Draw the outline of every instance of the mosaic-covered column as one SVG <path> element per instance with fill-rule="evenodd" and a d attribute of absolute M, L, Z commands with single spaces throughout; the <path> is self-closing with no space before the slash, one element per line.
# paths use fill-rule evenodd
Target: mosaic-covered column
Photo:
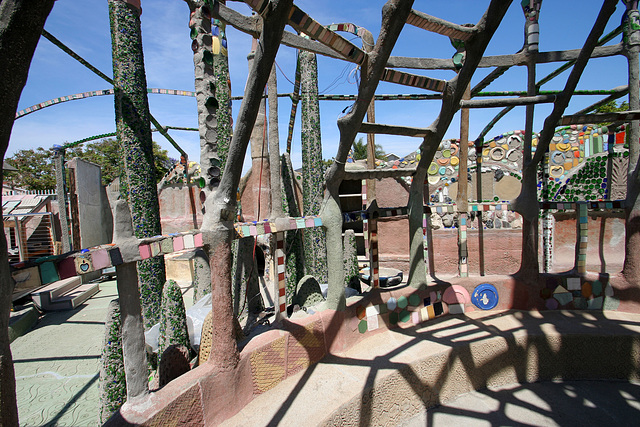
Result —
<path fill-rule="evenodd" d="M 297 230 L 286 231 L 286 246 L 287 250 L 286 263 L 286 286 L 287 304 L 291 303 L 297 284 L 304 276 L 304 248 L 301 233 Z M 286 214 L 291 217 L 301 217 L 296 194 L 296 186 L 294 174 L 289 154 L 285 152 L 282 156 L 281 164 L 282 184 L 283 209 Z"/>
<path fill-rule="evenodd" d="M 318 97 L 318 82 L 317 61 L 314 53 L 300 51 L 299 57 L 301 72 L 301 98 L 302 102 L 301 119 L 303 202 L 303 215 L 318 215 L 323 201 L 323 186 L 324 178 L 322 160 L 322 151 L 319 104 Z M 311 274 L 321 283 L 327 283 L 328 279 L 325 237 L 325 230 L 318 227 L 304 231 L 305 263 L 307 274 Z"/>
<path fill-rule="evenodd" d="M 543 225 L 543 240 L 544 244 L 543 249 L 544 249 L 543 256 L 543 272 L 548 273 L 552 271 L 553 265 L 553 257 L 554 253 L 553 242 L 553 234 L 555 223 L 555 217 L 548 211 L 544 214 L 542 223 Z"/>
<path fill-rule="evenodd" d="M 155 172 L 153 161 L 152 141 L 141 35 L 139 2 L 119 0 L 108 0 L 111 25 L 116 125 L 118 141 L 122 150 L 123 167 L 120 179 L 121 196 L 129 202 L 132 216 L 134 235 L 138 238 L 149 237 L 161 234 L 161 229 Z M 159 321 L 162 288 L 165 281 L 164 256 L 159 256 L 138 262 L 138 274 L 143 317 L 146 330 Z"/>
<path fill-rule="evenodd" d="M 587 202 L 576 202 L 576 234 L 575 257 L 574 269 L 577 273 L 582 274 L 586 273 L 586 260 L 588 244 L 588 209 Z"/>
<path fill-rule="evenodd" d="M 187 0 L 190 10 L 189 27 L 193 53 L 195 85 L 199 128 L 201 177 L 196 181 L 200 189 L 200 198 L 202 203 L 217 188 L 225 166 L 232 134 L 230 86 L 226 32 L 225 24 L 214 18 L 212 26 L 211 2 L 204 0 Z M 205 257 L 196 257 L 194 261 L 196 288 L 194 298 L 200 298 L 211 291 L 211 283 L 208 264 Z"/>
<path fill-rule="evenodd" d="M 627 128 L 629 139 L 629 161 L 628 168 L 625 229 L 626 233 L 625 245 L 626 249 L 625 260 L 623 268 L 623 273 L 627 279 L 636 283 L 640 282 L 640 253 L 637 249 L 640 244 L 640 190 L 640 174 L 638 174 L 638 166 L 640 162 L 640 147 L 639 143 L 640 133 L 640 124 L 636 121 L 632 121 Z M 628 62 L 629 110 L 640 110 L 640 92 L 638 88 L 640 84 L 640 67 L 639 63 L 640 51 L 640 17 L 637 0 L 623 0 L 627 8 L 624 25 L 624 38 L 625 52 Z"/>
<path fill-rule="evenodd" d="M 201 177 L 198 183 L 201 189 L 201 199 L 205 199 L 218 187 L 224 168 L 231 138 L 231 112 L 230 87 L 227 46 L 224 23 L 217 19 L 213 19 L 213 27 L 209 0 L 195 1 L 188 1 L 191 13 L 189 24 L 193 53 L 196 97 L 197 101 L 199 130 L 201 153 L 200 157 Z"/>

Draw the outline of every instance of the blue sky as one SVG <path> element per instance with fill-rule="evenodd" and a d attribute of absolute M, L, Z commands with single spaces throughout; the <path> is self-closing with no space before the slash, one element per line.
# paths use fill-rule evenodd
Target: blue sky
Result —
<path fill-rule="evenodd" d="M 193 64 L 188 24 L 189 12 L 186 3 L 180 0 L 143 0 L 142 31 L 148 88 L 193 90 Z M 112 95 L 67 102 L 40 110 L 15 121 L 6 157 L 21 149 L 50 146 L 115 131 Z M 48 31 L 107 75 L 112 76 L 111 52 L 107 0 L 57 0 L 45 26 Z M 108 84 L 71 58 L 43 37 L 39 43 L 19 105 L 19 110 L 56 97 L 109 88 Z M 579 2 L 545 0 L 540 15 L 540 51 L 580 49 L 601 7 L 601 1 L 585 0 Z M 380 28 L 382 0 L 320 1 L 314 0 L 297 0 L 295 4 L 322 24 L 349 22 L 369 29 L 376 39 Z M 440 101 L 381 101 L 376 103 L 376 119 L 378 123 L 426 127 L 436 118 L 440 107 Z M 448 38 L 406 25 L 391 55 L 398 56 L 450 58 L 455 52 Z M 149 94 L 150 111 L 162 125 L 197 127 L 196 98 Z M 477 22 L 489 4 L 488 0 L 423 0 L 414 2 L 414 9 L 460 24 Z M 627 66 L 625 57 L 592 59 L 577 89 L 608 89 L 627 84 Z M 318 56 L 320 93 L 353 94 L 357 92 L 355 64 Z M 519 0 L 514 0 L 485 55 L 516 53 L 523 45 L 524 17 Z M 248 72 L 247 59 L 252 38 L 228 26 L 227 34 L 233 96 L 242 95 Z M 351 102 L 321 101 L 323 158 L 332 158 L 335 154 L 339 137 L 336 120 Z M 276 60 L 284 74 L 278 72 L 279 93 L 292 92 L 295 70 L 295 50 L 282 45 Z M 526 90 L 526 68 L 514 67 L 484 90 Z M 376 140 L 388 152 L 404 155 L 418 149 L 420 139 L 378 135 Z M 524 128 L 524 106 L 515 109 L 498 123 L 488 137 L 512 130 Z M 199 159 L 199 140 L 196 132 L 172 131 L 172 136 L 194 161 Z M 500 109 L 475 109 L 470 114 L 470 138 L 475 139 L 484 126 Z M 281 98 L 279 123 L 281 152 L 285 147 L 291 102 L 288 98 Z M 382 82 L 377 89 L 378 94 L 432 93 L 418 89 Z M 295 168 L 300 166 L 299 113 L 294 135 L 292 158 Z M 566 113 L 574 112 L 602 97 L 579 96 L 570 105 Z M 535 129 L 539 131 L 551 105 L 536 107 Z M 621 1 L 604 34 L 619 26 L 624 9 Z M 562 89 L 569 71 L 543 86 L 543 90 Z M 437 78 L 450 79 L 454 72 L 405 70 Z M 175 159 L 179 156 L 176 150 L 158 133 L 153 136 Z M 446 134 L 446 138 L 457 138 L 459 134 L 459 113 Z M 542 64 L 537 67 L 538 76 L 543 77 L 561 64 Z M 247 15 L 251 11 L 244 3 L 228 2 L 229 6 Z M 472 85 L 480 81 L 491 69 L 479 69 L 472 81 Z M 341 33 L 356 44 L 362 45 L 358 37 Z M 234 101 L 233 113 L 236 118 L 241 101 Z"/>

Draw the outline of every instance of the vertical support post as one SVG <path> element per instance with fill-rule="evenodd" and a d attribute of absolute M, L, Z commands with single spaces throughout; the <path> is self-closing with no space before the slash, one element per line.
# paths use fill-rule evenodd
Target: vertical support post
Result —
<path fill-rule="evenodd" d="M 459 154 L 458 191 L 456 201 L 456 206 L 459 216 L 458 239 L 458 249 L 459 259 L 458 264 L 460 277 L 468 277 L 468 260 L 467 237 L 468 188 L 468 173 L 467 168 L 469 132 L 469 108 L 462 108 L 461 113 Z M 467 100 L 471 98 L 470 91 L 470 86 L 468 85 L 463 95 L 462 99 Z"/>
<path fill-rule="evenodd" d="M 279 149 L 278 105 L 277 92 L 277 84 L 276 67 L 274 63 L 271 71 L 268 84 L 269 130 L 269 156 L 270 170 L 271 202 L 271 209 L 270 218 L 273 219 L 284 216 L 282 204 L 282 189 L 280 177 L 281 171 Z"/>
<path fill-rule="evenodd" d="M 299 51 L 297 51 L 298 54 L 296 64 L 296 71 L 293 92 L 291 95 L 292 104 L 289 123 L 287 140 L 286 149 L 286 153 L 290 155 L 291 151 L 291 145 L 295 120 L 297 109 L 298 104 L 300 99 L 300 81 L 301 75 L 300 68 Z"/>
<path fill-rule="evenodd" d="M 478 204 L 482 203 L 482 150 L 483 143 L 482 139 L 475 140 L 476 160 L 476 186 L 477 202 Z M 479 272 L 480 276 L 485 276 L 484 243 L 484 225 L 482 219 L 483 211 L 479 209 L 478 212 L 479 217 L 478 220 L 478 237 L 479 241 L 478 245 L 479 267 Z"/>
<path fill-rule="evenodd" d="M 375 134 L 370 132 L 367 136 L 367 169 L 375 169 Z M 363 50 L 368 53 L 372 51 L 374 44 L 374 40 L 372 35 L 367 29 L 362 29 L 360 34 L 363 44 Z M 375 96 L 371 101 L 368 107 L 366 115 L 368 123 L 375 123 Z M 368 200 L 372 200 L 376 199 L 376 183 L 374 179 L 370 179 L 367 186 L 368 196 Z M 367 76 L 367 60 L 362 65 L 361 76 Z"/>
<path fill-rule="evenodd" d="M 273 276 L 274 292 L 273 294 L 278 297 L 274 298 L 275 305 L 274 309 L 276 318 L 275 317 L 276 322 L 286 317 L 286 292 L 285 263 L 285 253 L 284 248 L 285 236 L 285 232 L 274 232 L 276 250 L 275 251 L 275 270 Z"/>
<path fill-rule="evenodd" d="M 64 157 L 64 149 L 58 146 L 54 146 L 54 158 L 56 174 L 56 192 L 59 208 L 59 214 L 61 229 L 61 235 L 62 253 L 68 253 L 71 249 L 69 237 L 69 230 L 67 204 L 65 184 Z"/>
<path fill-rule="evenodd" d="M 26 240 L 23 240 L 23 229 L 20 221 L 18 216 L 14 216 L 14 219 L 17 239 L 16 240 L 18 246 L 19 254 L 20 261 L 26 261 L 28 257 L 27 250 Z"/>
<path fill-rule="evenodd" d="M 586 259 L 588 243 L 588 207 L 586 202 L 577 202 L 576 205 L 577 239 L 576 244 L 576 252 L 575 269 L 580 274 L 586 273 Z"/>
<path fill-rule="evenodd" d="M 627 194 L 625 206 L 625 259 L 623 269 L 623 273 L 626 279 L 636 283 L 640 280 L 640 253 L 637 249 L 640 242 L 640 200 L 640 171 L 638 167 L 640 163 L 640 122 L 633 121 L 628 125 L 629 157 L 629 162 L 627 174 Z M 640 66 L 639 62 L 640 54 L 640 17 L 637 0 L 624 0 L 627 9 L 625 19 L 624 35 L 625 53 L 628 63 L 629 110 L 635 110 L 640 109 Z M 611 180 L 607 180 L 609 186 Z"/>
<path fill-rule="evenodd" d="M 47 215 L 48 223 L 49 238 L 50 244 L 52 250 L 51 251 L 52 254 L 57 255 L 55 250 L 56 235 L 54 223 L 54 217 L 52 213 L 49 213 L 49 215 Z"/>
<path fill-rule="evenodd" d="M 369 246 L 370 262 L 370 285 L 374 288 L 379 288 L 379 257 L 378 248 L 377 217 L 372 216 L 369 221 L 369 233 L 370 237 L 369 241 L 370 247 Z"/>
<path fill-rule="evenodd" d="M 363 232 L 364 240 L 365 256 L 368 260 L 370 257 L 370 248 L 369 219 L 364 217 L 363 222 Z M 367 184 L 368 180 L 364 179 L 361 182 L 362 210 L 366 210 L 368 205 L 367 192 Z"/>
<path fill-rule="evenodd" d="M 428 262 L 428 268 L 426 271 L 427 275 L 429 274 L 433 277 L 435 277 L 435 264 L 433 246 L 433 239 L 431 227 L 431 210 L 429 206 L 424 206 L 423 221 L 423 245 L 424 251 L 425 269 Z"/>
<path fill-rule="evenodd" d="M 539 27 L 538 22 L 541 0 L 530 0 L 529 4 L 523 4 L 523 10 L 525 17 L 525 31 L 527 55 L 527 96 L 533 96 L 537 94 L 536 77 L 536 66 L 539 36 Z M 537 197 L 537 168 L 532 159 L 532 141 L 534 114 L 534 104 L 526 105 L 525 116 L 525 131 L 523 149 L 523 173 L 521 197 L 527 202 L 536 201 Z M 539 243 L 538 218 L 537 213 L 534 217 L 528 218 L 523 214 L 522 241 L 522 252 L 520 272 L 525 275 L 535 275 L 536 278 L 539 273 L 538 252 Z M 536 199 L 531 200 L 534 196 Z"/>
<path fill-rule="evenodd" d="M 543 231 L 544 263 L 543 268 L 545 273 L 549 273 L 552 270 L 554 249 L 553 244 L 553 235 L 555 223 L 555 219 L 553 215 L 546 210 L 545 210 L 543 218 Z"/>
<path fill-rule="evenodd" d="M 76 187 L 76 169 L 72 168 L 69 168 L 69 205 L 71 217 L 71 229 L 72 247 L 74 250 L 78 250 L 82 248 L 80 228 L 79 220 L 80 222 L 78 198 Z"/>
<path fill-rule="evenodd" d="M 460 277 L 468 277 L 468 260 L 467 237 L 467 213 L 465 212 L 459 211 L 458 243 L 459 249 L 459 273 Z"/>
<path fill-rule="evenodd" d="M 369 261 L 369 268 L 370 286 L 377 288 L 379 285 L 379 259 L 378 248 L 377 225 L 377 218 L 374 216 L 378 213 L 374 211 L 368 213 L 368 219 L 363 219 L 363 228 L 365 251 L 367 257 Z M 366 210 L 370 205 L 368 197 L 368 185 L 370 184 L 370 180 L 364 179 L 362 181 L 362 202 L 363 210 Z"/>
<path fill-rule="evenodd" d="M 116 266 L 117 286 L 120 306 L 123 342 L 123 352 L 128 401 L 148 393 L 148 377 L 144 335 L 144 329 L 141 309 L 140 294 L 138 290 L 138 276 L 136 263 L 127 263 Z"/>
<path fill-rule="evenodd" d="M 252 176 L 257 177 L 252 190 L 255 198 L 255 202 L 253 206 L 245 206 L 245 215 L 247 220 L 260 220 L 268 217 L 271 211 L 270 184 L 270 171 L 268 131 L 266 99 L 262 96 L 257 117 L 252 130 L 250 139 L 251 147 L 251 164 Z M 249 70 L 251 71 L 258 46 L 258 40 L 254 38 L 252 42 L 252 49 L 247 57 Z"/>

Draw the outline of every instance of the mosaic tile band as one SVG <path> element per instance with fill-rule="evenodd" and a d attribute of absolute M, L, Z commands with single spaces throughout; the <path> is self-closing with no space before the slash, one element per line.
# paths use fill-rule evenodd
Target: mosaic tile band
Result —
<path fill-rule="evenodd" d="M 418 15 L 412 11 L 407 20 L 407 24 L 412 25 L 425 30 L 457 39 L 465 41 L 469 39 L 472 35 L 471 33 L 457 30 L 439 23 L 428 20 Z"/>
<path fill-rule="evenodd" d="M 49 100 L 26 108 L 17 112 L 15 118 L 17 119 L 31 113 L 53 105 L 74 100 L 84 99 L 96 96 L 105 96 L 114 94 L 114 89 L 106 89 L 100 90 L 79 93 L 61 97 L 55 98 Z M 146 93 L 158 94 L 162 94 L 194 97 L 196 92 L 180 90 L 155 88 L 148 88 Z"/>
<path fill-rule="evenodd" d="M 313 39 L 318 41 L 337 52 L 349 60 L 361 65 L 366 57 L 364 52 L 346 39 L 325 27 L 316 21 L 304 12 L 294 5 L 291 9 L 289 20 L 289 24 L 298 31 L 304 33 Z"/>
<path fill-rule="evenodd" d="M 434 79 L 424 76 L 417 75 L 399 71 L 386 68 L 383 74 L 381 80 L 394 83 L 430 90 L 442 93 L 444 90 L 447 82 L 443 80 Z"/>

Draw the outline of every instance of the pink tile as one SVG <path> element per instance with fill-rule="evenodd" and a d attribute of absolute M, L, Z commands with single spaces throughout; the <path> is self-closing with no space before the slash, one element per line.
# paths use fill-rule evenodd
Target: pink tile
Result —
<path fill-rule="evenodd" d="M 173 238 L 173 243 L 174 251 L 179 251 L 184 249 L 184 243 L 183 238 L 182 236 L 178 236 Z"/>
<path fill-rule="evenodd" d="M 419 312 L 412 312 L 411 315 L 412 320 L 415 325 L 419 324 L 420 322 Z"/>
<path fill-rule="evenodd" d="M 93 265 L 96 270 L 108 267 L 111 265 L 110 260 L 108 253 L 106 249 L 103 249 L 92 252 L 92 257 Z"/>
<path fill-rule="evenodd" d="M 144 244 L 139 246 L 139 252 L 142 259 L 147 259 L 151 257 L 151 252 L 150 248 L 148 244 Z"/>

